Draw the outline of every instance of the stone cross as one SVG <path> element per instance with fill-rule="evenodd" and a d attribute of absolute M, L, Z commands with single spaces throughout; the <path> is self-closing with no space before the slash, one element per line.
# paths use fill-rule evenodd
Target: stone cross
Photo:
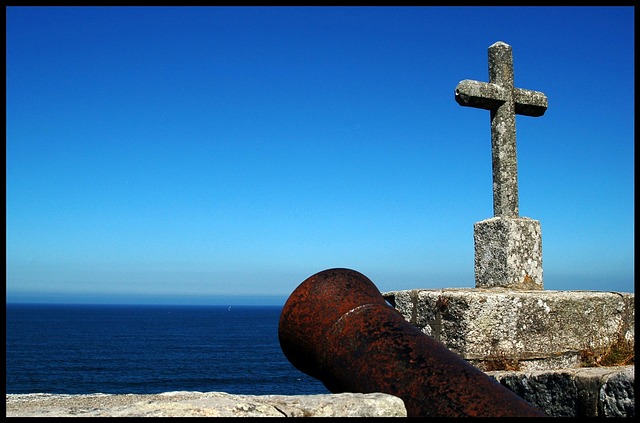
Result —
<path fill-rule="evenodd" d="M 491 135 L 493 178 L 493 201 L 494 217 L 474 224 L 475 273 L 476 288 L 503 288 L 525 290 L 543 290 L 542 246 L 540 222 L 526 217 L 519 217 L 517 175 L 515 114 L 538 117 L 544 114 L 548 105 L 547 98 L 543 93 L 514 87 L 512 48 L 504 42 L 497 42 L 489 47 L 489 82 L 463 80 L 456 87 L 455 98 L 459 105 L 489 110 L 491 119 Z"/>
<path fill-rule="evenodd" d="M 493 180 L 493 202 L 494 216 L 517 218 L 519 214 L 517 176 L 515 114 L 537 117 L 544 115 L 548 105 L 547 98 L 543 93 L 514 87 L 514 78 L 512 52 L 511 46 L 499 40 L 488 48 L 489 67 L 489 82 L 462 80 L 455 89 L 455 99 L 459 105 L 490 110 Z"/>

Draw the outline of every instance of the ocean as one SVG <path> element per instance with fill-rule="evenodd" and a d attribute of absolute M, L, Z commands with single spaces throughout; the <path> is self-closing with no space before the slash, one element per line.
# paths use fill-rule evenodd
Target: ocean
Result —
<path fill-rule="evenodd" d="M 6 304 L 6 394 L 43 393 L 70 394 L 104 393 L 111 394 L 151 394 L 172 391 L 213 391 L 250 395 L 301 395 L 330 393 L 321 382 L 301 372 L 291 365 L 282 352 L 277 335 L 281 306 L 234 306 L 80 305 Z"/>

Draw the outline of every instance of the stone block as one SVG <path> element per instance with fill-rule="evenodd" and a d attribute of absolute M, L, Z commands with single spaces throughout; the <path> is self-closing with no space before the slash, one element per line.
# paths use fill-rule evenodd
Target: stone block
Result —
<path fill-rule="evenodd" d="M 635 417 L 634 366 L 630 366 L 569 369 L 525 372 L 513 371 L 492 371 L 486 373 L 518 395 L 550 416 L 555 417 Z"/>
<path fill-rule="evenodd" d="M 485 371 L 511 368 L 515 370 L 541 370 L 579 367 L 586 351 L 604 351 L 617 343 L 621 339 L 634 344 L 634 294 L 593 291 L 516 291 L 499 288 L 484 289 L 478 288 L 458 289 L 429 289 L 387 292 L 383 295 L 407 320 L 426 334 L 433 337 L 474 365 Z"/>
<path fill-rule="evenodd" d="M 474 224 L 475 272 L 475 288 L 487 288 L 498 287 L 528 290 L 543 289 L 542 250 L 541 230 L 539 221 L 527 218 L 494 217 Z"/>

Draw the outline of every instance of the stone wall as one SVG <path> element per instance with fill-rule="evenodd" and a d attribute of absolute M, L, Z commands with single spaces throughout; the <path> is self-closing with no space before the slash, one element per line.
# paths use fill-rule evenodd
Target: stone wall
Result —
<path fill-rule="evenodd" d="M 394 396 L 379 393 L 373 394 L 356 394 L 352 393 L 290 396 L 266 395 L 262 396 L 234 395 L 218 392 L 170 392 L 156 395 L 113 395 L 101 394 L 79 395 L 29 394 L 10 394 L 6 396 L 6 417 L 194 417 L 198 416 L 247 417 L 406 417 L 406 410 L 401 399 Z M 634 376 L 634 366 L 586 368 L 524 372 L 516 371 L 501 371 L 487 372 L 488 375 L 552 417 L 635 417 Z"/>
<path fill-rule="evenodd" d="M 6 417 L 13 417 L 334 417 L 338 416 L 351 417 L 406 417 L 406 410 L 401 399 L 393 396 L 379 393 L 367 394 L 357 394 L 353 393 L 289 396 L 269 395 L 259 396 L 235 395 L 219 392 L 169 392 L 155 395 L 116 395 L 100 394 L 78 395 L 34 394 L 6 394 Z"/>
<path fill-rule="evenodd" d="M 495 371 L 486 373 L 530 403 L 553 417 L 635 417 L 634 372 L 634 365 L 629 366 L 550 370 L 525 372 L 515 371 Z"/>

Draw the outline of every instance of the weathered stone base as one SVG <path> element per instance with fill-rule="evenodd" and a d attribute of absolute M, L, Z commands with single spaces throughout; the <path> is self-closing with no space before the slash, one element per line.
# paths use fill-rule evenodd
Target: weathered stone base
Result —
<path fill-rule="evenodd" d="M 579 367 L 585 354 L 602 352 L 610 349 L 621 340 L 634 344 L 634 294 L 593 291 L 516 291 L 499 288 L 486 289 L 468 288 L 464 289 L 430 289 L 388 292 L 383 295 L 407 320 L 423 332 L 441 342 L 451 350 L 483 371 L 509 369 L 526 371 L 571 368 Z"/>
<path fill-rule="evenodd" d="M 410 322 L 426 334 L 433 337 L 533 405 L 553 417 L 635 417 L 634 378 L 634 366 L 598 367 L 581 367 L 584 357 L 612 350 L 621 339 L 633 348 L 635 339 L 635 313 L 634 294 L 596 291 L 522 291 L 499 288 L 469 288 L 465 289 L 422 289 L 386 292 L 382 295 Z"/>
<path fill-rule="evenodd" d="M 542 248 L 541 230 L 539 221 L 526 218 L 517 218 L 495 217 L 474 224 L 475 272 L 475 288 L 484 288 L 499 287 L 528 290 L 543 289 Z"/>

